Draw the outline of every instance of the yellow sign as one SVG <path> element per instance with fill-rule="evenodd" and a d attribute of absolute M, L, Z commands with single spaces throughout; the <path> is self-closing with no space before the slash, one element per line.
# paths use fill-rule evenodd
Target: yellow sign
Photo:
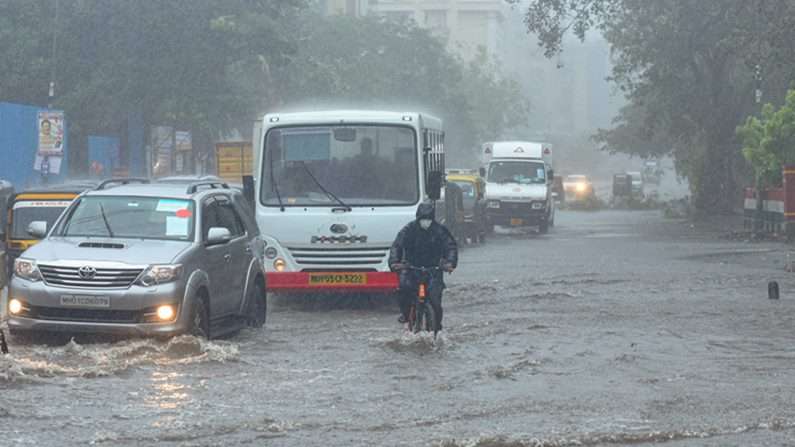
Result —
<path fill-rule="evenodd" d="M 253 175 L 253 152 L 251 143 L 247 142 L 232 142 L 228 143 L 217 143 L 216 148 L 217 176 L 230 183 L 242 183 L 242 177 L 245 175 Z"/>

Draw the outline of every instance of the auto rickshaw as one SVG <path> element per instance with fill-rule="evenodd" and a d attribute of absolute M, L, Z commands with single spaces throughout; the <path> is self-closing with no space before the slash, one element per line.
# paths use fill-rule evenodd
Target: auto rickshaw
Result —
<path fill-rule="evenodd" d="M 8 211 L 5 229 L 6 255 L 5 254 L 6 272 L 9 277 L 13 269 L 14 260 L 27 249 L 38 242 L 38 239 L 32 237 L 28 232 L 28 226 L 35 221 L 47 221 L 48 230 L 72 201 L 84 191 L 96 187 L 96 182 L 86 182 L 76 182 L 53 185 L 43 186 L 17 193 L 11 196 L 7 207 Z"/>
<path fill-rule="evenodd" d="M 477 171 L 463 170 L 448 170 L 447 181 L 458 186 L 461 190 L 463 210 L 463 218 L 462 239 L 469 239 L 472 243 L 485 241 L 487 230 L 485 215 L 485 202 L 484 197 L 485 183 Z"/>
<path fill-rule="evenodd" d="M 5 265 L 5 247 L 4 247 L 6 227 L 8 216 L 7 208 L 10 200 L 14 193 L 13 185 L 9 182 L 4 180 L 0 180 L 0 290 L 6 285 L 8 278 L 6 275 L 7 269 Z"/>

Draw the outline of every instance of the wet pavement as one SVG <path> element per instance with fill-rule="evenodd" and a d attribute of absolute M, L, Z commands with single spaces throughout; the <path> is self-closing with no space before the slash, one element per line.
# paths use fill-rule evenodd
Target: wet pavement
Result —
<path fill-rule="evenodd" d="M 217 446 L 240 445 L 298 446 L 319 445 L 452 446 L 699 445 L 795 445 L 795 279 L 783 270 L 788 258 L 788 246 L 772 243 L 751 244 L 719 239 L 719 234 L 661 218 L 659 212 L 560 212 L 557 225 L 548 235 L 499 235 L 483 246 L 464 249 L 460 269 L 449 277 L 445 303 L 445 330 L 438 340 L 401 333 L 394 308 L 360 299 L 337 300 L 332 306 L 306 299 L 273 298 L 266 329 L 246 331 L 227 340 L 205 342 L 187 336 L 168 341 L 134 340 L 95 342 L 80 340 L 58 345 L 12 345 L 10 356 L 0 357 L 0 445 Z M 767 300 L 767 281 L 781 282 L 781 300 Z"/>

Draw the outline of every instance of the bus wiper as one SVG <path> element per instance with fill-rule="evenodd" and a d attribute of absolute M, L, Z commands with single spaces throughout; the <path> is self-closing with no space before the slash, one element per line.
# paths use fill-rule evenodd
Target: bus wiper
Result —
<path fill-rule="evenodd" d="M 109 235 L 110 239 L 114 237 L 114 235 L 109 224 L 109 222 L 105 213 L 104 207 L 103 207 L 102 203 L 99 203 L 99 206 L 102 218 Z"/>
<path fill-rule="evenodd" d="M 273 159 L 273 154 L 269 152 L 268 154 L 269 158 L 269 173 L 271 184 L 272 189 L 276 194 L 281 213 L 285 211 L 285 208 L 283 204 L 278 186 L 278 182 L 276 180 L 274 176 Z"/>
<path fill-rule="evenodd" d="M 318 181 L 304 161 L 301 161 L 301 164 L 306 172 L 317 186 L 323 192 L 331 199 L 338 203 L 348 212 L 352 211 L 352 208 L 346 204 L 340 199 L 335 195 L 328 190 Z"/>

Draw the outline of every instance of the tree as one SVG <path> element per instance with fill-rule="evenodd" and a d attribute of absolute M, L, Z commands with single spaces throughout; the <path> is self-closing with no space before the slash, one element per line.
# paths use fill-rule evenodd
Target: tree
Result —
<path fill-rule="evenodd" d="M 484 55 L 468 64 L 446 50 L 445 43 L 412 22 L 399 22 L 377 17 L 359 17 L 306 15 L 303 25 L 297 30 L 298 50 L 285 65 L 276 70 L 276 85 L 280 86 L 282 103 L 295 107 L 309 106 L 313 108 L 356 107 L 422 110 L 444 118 L 447 134 L 447 145 L 452 163 L 474 164 L 474 150 L 482 141 L 499 136 L 507 128 L 527 121 L 527 104 L 514 82 L 501 76 L 495 64 Z"/>
<path fill-rule="evenodd" d="M 753 93 L 757 84 L 769 93 L 779 91 L 794 67 L 782 64 L 783 56 L 792 56 L 793 18 L 795 7 L 791 2 L 732 0 L 685 1 L 681 0 L 533 0 L 525 17 L 529 30 L 538 34 L 548 56 L 562 50 L 563 35 L 572 31 L 582 39 L 588 30 L 595 28 L 602 32 L 611 45 L 615 62 L 612 79 L 625 93 L 632 104 L 621 115 L 614 128 L 600 133 L 599 138 L 631 153 L 648 153 L 650 144 L 663 143 L 674 156 L 681 173 L 689 179 L 697 208 L 708 211 L 730 210 L 736 202 L 743 168 L 739 142 L 733 130 L 754 108 Z M 754 79 L 754 70 L 757 65 L 764 67 L 765 75 L 761 82 Z M 636 148 L 638 136 L 648 143 Z"/>
<path fill-rule="evenodd" d="M 763 109 L 761 118 L 753 117 L 748 117 L 745 123 L 737 128 L 737 133 L 743 144 L 743 154 L 753 168 L 760 188 L 763 188 L 782 184 L 782 166 L 795 163 L 795 89 L 788 91 L 784 104 L 778 110 L 771 104 L 766 104 Z"/>
<path fill-rule="evenodd" d="M 53 3 L 48 1 L 0 0 L 0 68 L 4 74 L 0 79 L 0 100 L 45 105 L 51 66 L 56 66 L 57 83 L 55 107 L 64 109 L 69 120 L 72 149 L 80 148 L 82 138 L 90 134 L 120 134 L 129 113 L 136 112 L 145 117 L 145 124 L 169 124 L 193 131 L 194 145 L 207 151 L 218 135 L 228 131 L 266 102 L 270 91 L 266 74 L 269 66 L 281 63 L 295 48 L 289 31 L 305 0 L 156 0 L 141 2 L 110 0 L 61 1 L 58 24 L 54 19 Z M 51 56 L 52 33 L 57 33 L 58 42 L 55 61 Z"/>

